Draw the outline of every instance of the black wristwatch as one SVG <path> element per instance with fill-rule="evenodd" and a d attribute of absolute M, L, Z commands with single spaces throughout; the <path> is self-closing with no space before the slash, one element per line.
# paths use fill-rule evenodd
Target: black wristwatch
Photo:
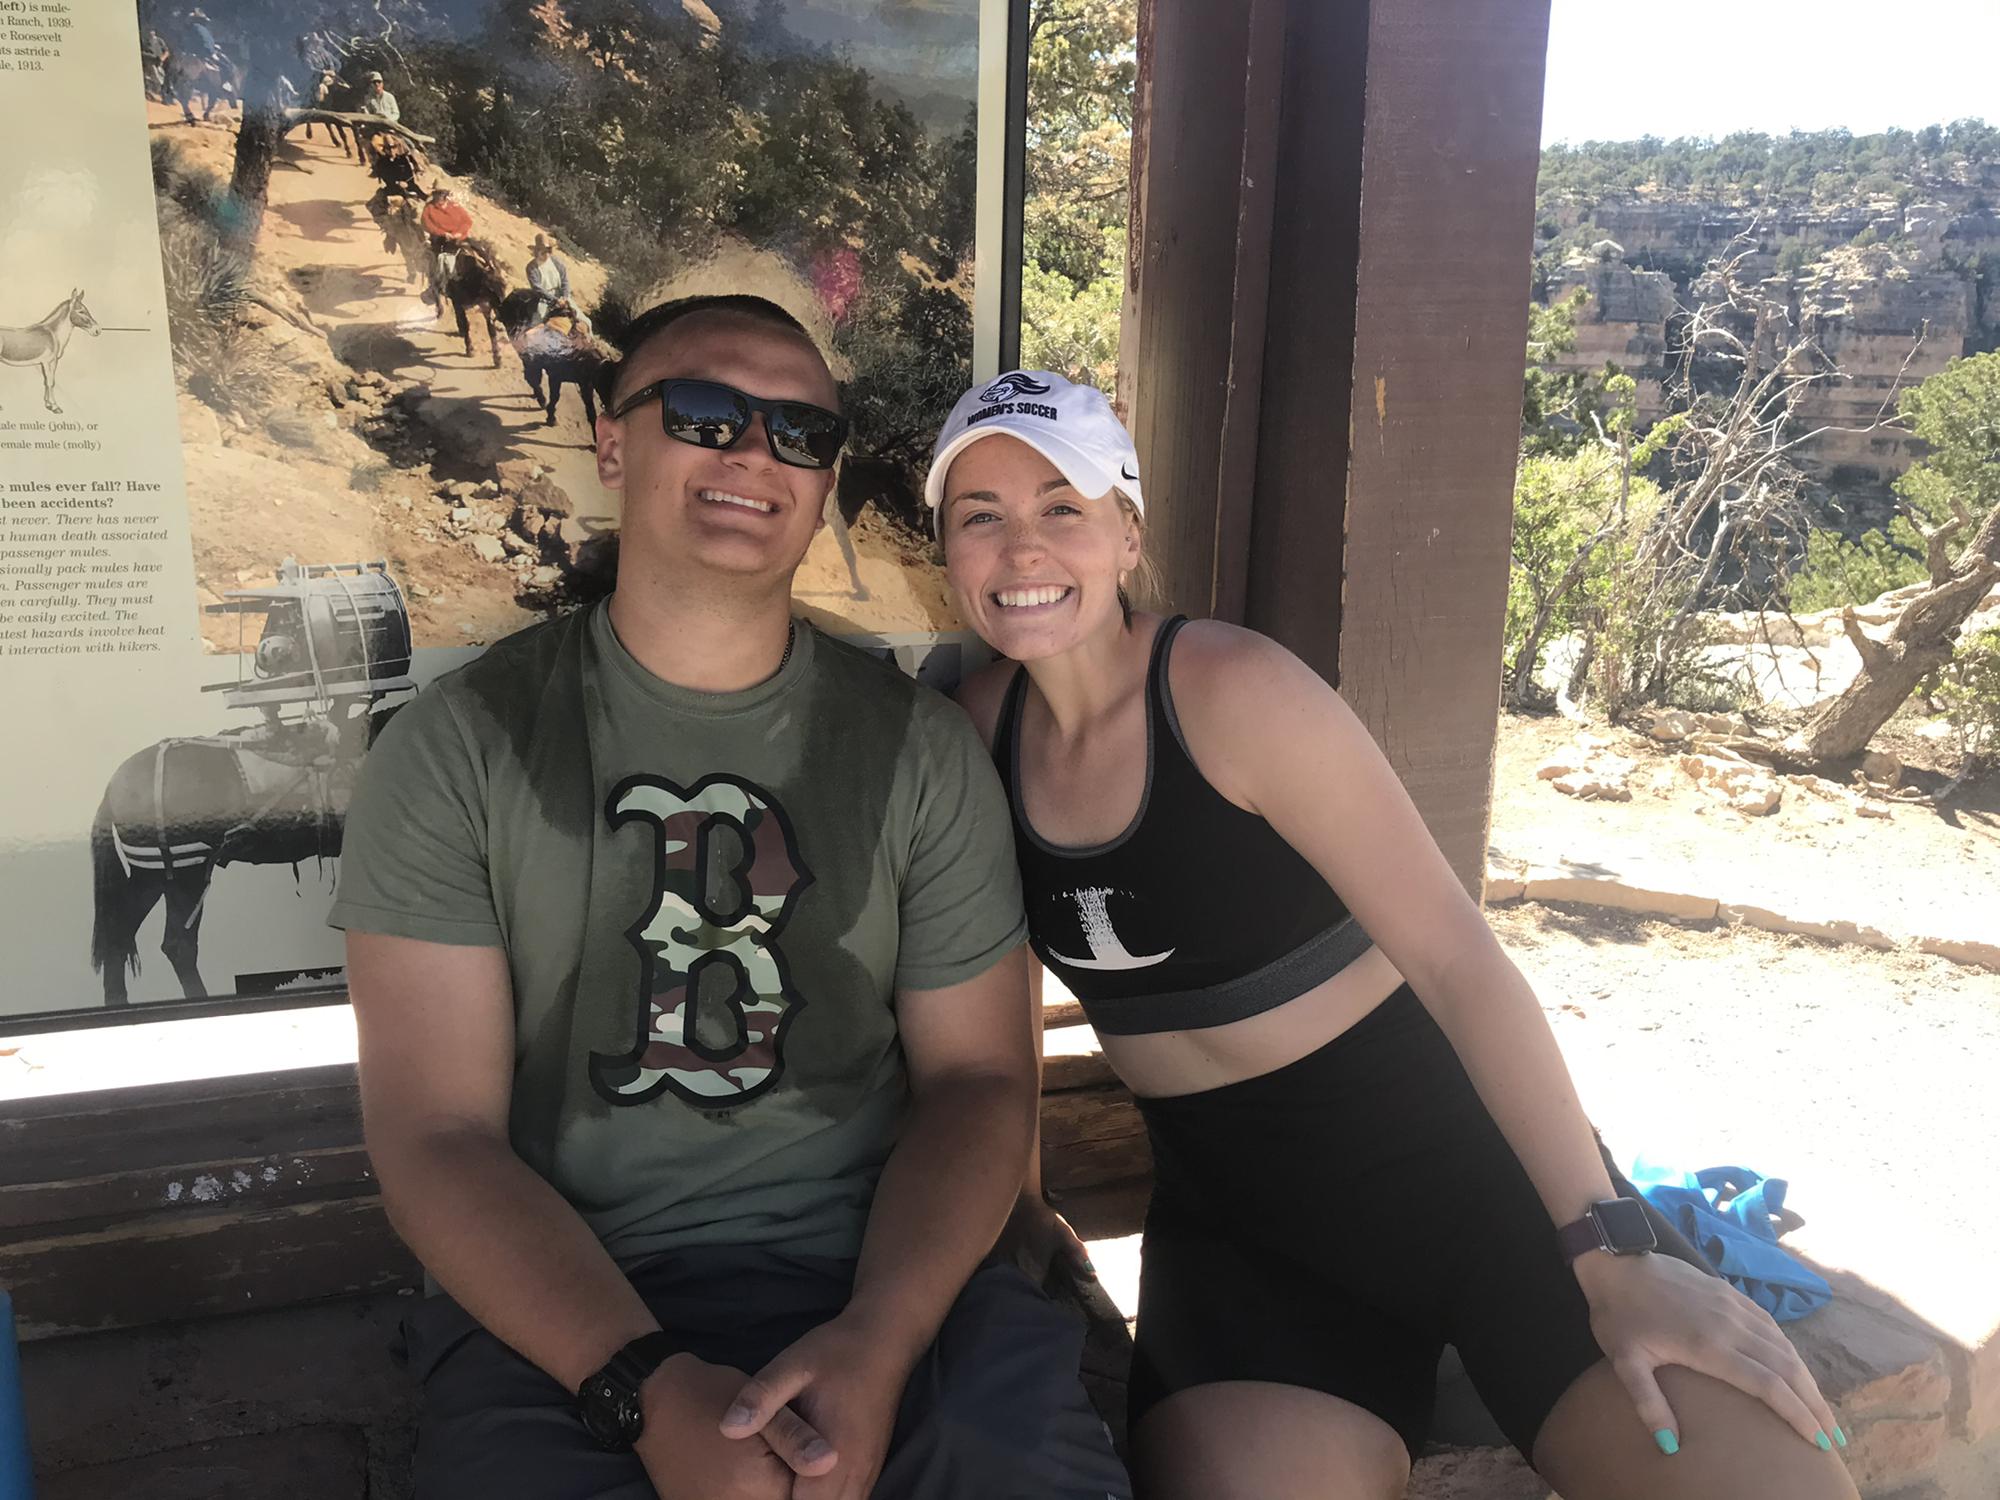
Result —
<path fill-rule="evenodd" d="M 1556 1235 L 1566 1265 L 1588 1252 L 1600 1249 L 1619 1256 L 1644 1255 L 1657 1249 L 1657 1237 L 1641 1201 L 1629 1198 L 1613 1198 L 1591 1204 L 1583 1217 L 1561 1228 Z"/>
<path fill-rule="evenodd" d="M 661 1331 L 638 1337 L 619 1350 L 599 1372 L 585 1380 L 576 1396 L 580 1415 L 589 1434 L 601 1447 L 613 1451 L 630 1451 L 644 1430 L 644 1415 L 639 1392 L 646 1379 L 677 1350 L 670 1335 Z"/>

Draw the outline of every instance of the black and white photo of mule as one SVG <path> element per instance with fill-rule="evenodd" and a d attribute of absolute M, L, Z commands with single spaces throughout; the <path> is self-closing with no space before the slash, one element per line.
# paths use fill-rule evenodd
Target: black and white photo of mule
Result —
<path fill-rule="evenodd" d="M 216 684 L 231 708 L 255 711 L 259 722 L 213 734 L 167 738 L 131 754 L 112 773 L 90 827 L 93 920 L 90 953 L 108 1008 L 129 1005 L 129 980 L 140 972 L 139 930 L 151 912 L 165 902 L 161 947 L 185 999 L 205 999 L 211 992 L 200 971 L 200 928 L 213 877 L 222 867 L 328 865 L 340 856 L 345 814 L 366 748 L 417 684 L 408 676 L 412 652 L 407 602 L 384 562 L 299 565 L 288 558 L 270 587 L 234 589 L 208 611 L 264 619 L 255 650 L 238 655 L 250 672 L 233 683 Z"/>
<path fill-rule="evenodd" d="M 19 366 L 38 365 L 42 374 L 45 408 L 59 415 L 63 411 L 56 398 L 56 369 L 67 347 L 73 330 L 80 330 L 95 336 L 102 330 L 85 304 L 82 289 L 73 289 L 68 297 L 39 322 L 19 327 L 0 327 L 0 365 Z"/>

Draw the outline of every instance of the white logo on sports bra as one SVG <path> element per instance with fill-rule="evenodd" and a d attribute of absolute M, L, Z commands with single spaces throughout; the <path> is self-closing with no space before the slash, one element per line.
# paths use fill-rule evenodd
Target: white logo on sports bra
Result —
<path fill-rule="evenodd" d="M 1126 970 L 1150 967 L 1165 961 L 1177 950 L 1172 948 L 1153 955 L 1135 955 L 1129 952 L 1113 927 L 1108 913 L 1107 900 L 1112 891 L 1108 888 L 1087 888 L 1070 892 L 1076 902 L 1081 929 L 1093 955 L 1088 959 L 1070 958 L 1051 951 L 1051 956 L 1061 963 L 1072 968 L 1104 970 Z"/>

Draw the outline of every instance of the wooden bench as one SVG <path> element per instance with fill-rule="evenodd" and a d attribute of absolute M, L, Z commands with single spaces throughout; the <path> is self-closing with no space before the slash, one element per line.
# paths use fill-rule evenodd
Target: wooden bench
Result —
<path fill-rule="evenodd" d="M 136 1493 L 215 1500 L 262 1500 L 278 1477 L 292 1500 L 405 1500 L 417 1393 L 389 1358 L 402 1303 L 422 1285 L 418 1266 L 391 1231 L 363 1145 L 355 1069 L 346 1065 L 15 1102 L 0 1121 L 0 1281 L 14 1296 L 41 1488 L 53 1500 L 101 1500 Z M 1142 1123 L 1073 1004 L 1050 1006 L 1042 1124 L 1049 1182 L 1087 1236 L 1136 1233 L 1150 1170 Z M 1098 1287 L 1069 1287 L 1062 1292 L 1089 1319 L 1085 1383 L 1120 1436 L 1130 1342 L 1121 1315 Z"/>

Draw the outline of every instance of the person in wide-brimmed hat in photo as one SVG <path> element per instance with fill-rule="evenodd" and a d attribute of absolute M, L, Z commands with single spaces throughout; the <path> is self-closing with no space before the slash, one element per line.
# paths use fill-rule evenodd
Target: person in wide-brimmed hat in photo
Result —
<path fill-rule="evenodd" d="M 558 307 L 565 306 L 575 316 L 568 267 L 556 253 L 557 244 L 539 231 L 535 236 L 531 248 L 531 258 L 526 267 L 526 278 L 537 299 L 534 322 L 544 322 Z"/>

